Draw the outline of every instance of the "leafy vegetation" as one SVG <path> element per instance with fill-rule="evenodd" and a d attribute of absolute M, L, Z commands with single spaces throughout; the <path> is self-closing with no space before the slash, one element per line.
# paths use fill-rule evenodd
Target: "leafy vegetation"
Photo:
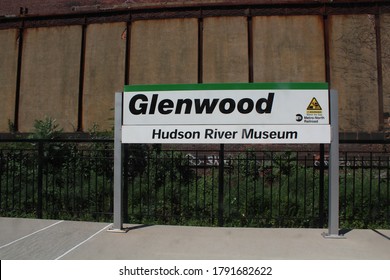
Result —
<path fill-rule="evenodd" d="M 226 152 L 224 166 L 223 195 L 220 196 L 218 150 L 207 155 L 200 151 L 181 151 L 165 150 L 159 145 L 131 145 L 124 148 L 124 166 L 125 222 L 138 223 L 154 223 L 214 226 L 220 224 L 222 218 L 225 226 L 286 227 L 319 227 L 321 219 L 327 221 L 327 169 L 325 173 L 323 206 L 320 198 L 320 172 L 314 161 L 313 156 L 303 152 L 281 152 L 248 150 L 239 152 Z M 34 134 L 25 141 L 2 143 L 0 149 L 0 215 L 5 216 L 35 217 L 41 212 L 43 218 L 97 221 L 108 221 L 112 220 L 113 198 L 113 143 L 110 139 L 110 132 L 101 133 L 95 128 L 90 131 L 90 141 L 54 141 L 62 131 L 52 119 L 48 118 L 36 124 Z M 390 188 L 389 161 L 388 157 L 378 160 L 370 159 L 371 166 L 345 165 L 340 166 L 340 226 L 347 228 L 389 228 L 390 213 L 389 192 Z"/>

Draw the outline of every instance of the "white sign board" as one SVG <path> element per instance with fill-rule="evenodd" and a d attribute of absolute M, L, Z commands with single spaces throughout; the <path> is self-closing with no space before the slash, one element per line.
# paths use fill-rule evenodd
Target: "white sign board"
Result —
<path fill-rule="evenodd" d="M 265 143 L 330 143 L 329 98 L 327 84 L 321 83 L 267 83 L 263 84 L 219 84 L 126 86 L 123 98 L 123 112 L 122 143 L 217 143 L 221 144 L 246 143 L 256 144 Z"/>

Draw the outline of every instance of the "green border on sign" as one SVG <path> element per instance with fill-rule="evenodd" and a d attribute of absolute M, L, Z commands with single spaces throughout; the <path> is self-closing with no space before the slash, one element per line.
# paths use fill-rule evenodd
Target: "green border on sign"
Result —
<path fill-rule="evenodd" d="M 261 90 L 275 89 L 298 90 L 328 90 L 328 83 L 212 83 L 208 84 L 165 84 L 143 85 L 124 85 L 124 92 L 151 91 L 171 91 L 194 90 L 252 90 L 256 89 Z"/>

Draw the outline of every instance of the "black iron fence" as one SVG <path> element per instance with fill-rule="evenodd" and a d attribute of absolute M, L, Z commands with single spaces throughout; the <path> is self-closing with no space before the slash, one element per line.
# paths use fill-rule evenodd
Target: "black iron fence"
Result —
<path fill-rule="evenodd" d="M 274 227 L 323 227 L 327 225 L 328 191 L 327 147 L 323 145 L 311 145 L 303 147 L 288 147 L 289 151 L 276 149 L 271 145 L 259 148 L 255 146 L 234 150 L 221 146 L 210 146 L 202 150 L 185 149 L 178 146 L 173 149 L 167 149 L 160 146 L 126 145 L 124 151 L 124 222 L 199 225 Z M 113 198 L 113 140 L 13 140 L 0 143 L 0 215 L 5 216 L 16 216 L 45 218 L 108 221 L 112 220 Z M 384 149 L 364 150 L 351 148 L 340 154 L 340 224 L 344 227 L 390 227 L 390 155 Z"/>

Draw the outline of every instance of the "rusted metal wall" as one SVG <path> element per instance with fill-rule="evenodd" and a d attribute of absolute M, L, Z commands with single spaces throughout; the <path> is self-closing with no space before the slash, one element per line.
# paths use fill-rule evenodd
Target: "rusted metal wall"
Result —
<path fill-rule="evenodd" d="M 383 83 L 383 101 L 384 121 L 385 129 L 390 130 L 390 46 L 390 14 L 386 14 L 381 16 L 380 21 L 381 33 L 380 31 L 381 39 L 381 47 L 382 45 L 381 52 L 382 71 Z"/>
<path fill-rule="evenodd" d="M 318 16 L 272 16 L 270 17 L 254 17 L 253 22 L 254 62 L 254 78 L 256 82 L 293 82 L 297 81 L 306 82 L 326 82 L 325 68 L 324 35 L 322 17 Z"/>
<path fill-rule="evenodd" d="M 202 79 L 204 83 L 241 82 L 248 82 L 248 45 L 247 22 L 246 18 L 242 17 L 211 17 L 204 19 L 203 27 L 203 70 Z"/>
<path fill-rule="evenodd" d="M 129 81 L 133 84 L 158 84 L 181 83 L 197 83 L 198 41 L 198 28 L 197 19 L 168 19 L 164 20 L 134 21 L 131 26 L 130 68 Z"/>
<path fill-rule="evenodd" d="M 136 84 L 234 82 L 329 82 L 331 86 L 339 91 L 340 105 L 340 131 L 352 137 L 361 139 L 362 134 L 381 138 L 386 132 L 390 110 L 390 47 L 390 3 L 383 1 L 285 1 L 284 5 L 277 5 L 275 1 L 254 1 L 238 5 L 233 1 L 214 1 L 207 7 L 203 1 L 187 3 L 169 0 L 172 5 L 162 6 L 161 1 L 137 1 L 137 8 L 127 9 L 117 6 L 118 10 L 70 13 L 63 16 L 36 16 L 24 15 L 14 18 L 0 18 L 1 53 L 0 79 L 7 80 L 0 85 L 0 93 L 3 99 L 1 115 L 0 132 L 8 132 L 8 118 L 20 132 L 31 132 L 34 120 L 49 116 L 56 119 L 66 131 L 88 131 L 96 124 L 102 129 L 111 129 L 112 123 L 113 93 L 127 83 Z"/>
<path fill-rule="evenodd" d="M 1 98 L 0 107 L 0 131 L 9 132 L 9 122 L 14 122 L 15 96 L 16 87 L 17 71 L 18 49 L 18 34 L 19 34 L 17 29 L 10 29 L 6 30 L 0 30 L 0 40 L 1 44 L 0 57 L 0 94 Z"/>
<path fill-rule="evenodd" d="M 22 133 L 31 131 L 35 120 L 41 120 L 47 117 L 50 117 L 56 120 L 58 125 L 70 132 L 75 131 L 77 127 L 78 100 L 80 58 L 81 26 L 67 26 L 65 27 L 37 28 L 26 29 L 24 34 L 23 57 L 21 72 L 20 91 L 19 118 L 19 129 Z"/>
<path fill-rule="evenodd" d="M 113 116 L 114 100 L 113 96 L 116 91 L 122 91 L 125 80 L 125 63 L 126 41 L 126 23 L 111 23 L 109 24 L 90 24 L 86 29 L 85 57 L 84 78 L 82 98 L 83 100 L 82 118 L 83 122 L 82 129 L 86 131 L 93 129 L 108 130 L 113 126 Z"/>
<path fill-rule="evenodd" d="M 375 19 L 373 15 L 341 15 L 330 17 L 330 45 L 331 87 L 337 89 L 339 94 L 340 110 L 339 114 L 340 118 L 340 131 L 360 131 L 371 132 L 378 131 L 378 127 L 379 123 L 378 118 L 378 95 L 376 49 L 375 30 Z"/>

